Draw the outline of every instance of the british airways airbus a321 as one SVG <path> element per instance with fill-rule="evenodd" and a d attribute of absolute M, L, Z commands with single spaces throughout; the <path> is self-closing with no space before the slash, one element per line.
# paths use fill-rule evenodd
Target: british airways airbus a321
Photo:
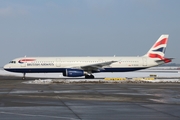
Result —
<path fill-rule="evenodd" d="M 171 62 L 172 58 L 166 58 L 164 57 L 167 44 L 168 40 L 168 35 L 161 35 L 160 37 L 155 43 L 152 47 L 145 55 L 138 57 L 29 57 L 17 58 L 11 61 L 7 64 L 3 68 L 8 71 L 13 72 L 23 73 L 23 78 L 25 78 L 25 74 L 28 73 L 62 73 L 64 77 L 65 76 L 70 77 L 78 77 L 85 76 L 85 78 L 94 78 L 93 73 L 106 72 L 126 72 L 139 70 L 144 69 L 151 67 L 157 66 L 162 64 Z"/>

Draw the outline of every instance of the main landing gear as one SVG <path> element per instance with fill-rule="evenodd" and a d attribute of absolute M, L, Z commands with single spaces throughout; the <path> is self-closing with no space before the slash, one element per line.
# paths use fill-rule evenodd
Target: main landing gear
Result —
<path fill-rule="evenodd" d="M 85 75 L 85 78 L 88 79 L 94 79 L 94 77 L 91 73 L 91 75 Z"/>

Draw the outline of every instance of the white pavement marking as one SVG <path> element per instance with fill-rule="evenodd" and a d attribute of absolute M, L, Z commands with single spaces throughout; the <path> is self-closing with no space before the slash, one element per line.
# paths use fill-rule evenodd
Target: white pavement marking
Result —
<path fill-rule="evenodd" d="M 27 114 L 19 113 L 5 112 L 1 111 L 0 114 L 7 114 L 16 115 L 23 116 L 36 117 L 42 117 L 55 118 L 56 119 L 57 117 L 57 119 L 61 118 L 71 120 L 78 120 L 80 119 L 73 118 L 63 117 L 53 116 L 43 115 L 39 115 Z"/>

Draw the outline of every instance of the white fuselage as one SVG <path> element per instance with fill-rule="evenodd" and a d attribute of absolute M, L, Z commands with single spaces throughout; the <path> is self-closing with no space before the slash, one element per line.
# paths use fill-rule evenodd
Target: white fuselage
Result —
<path fill-rule="evenodd" d="M 146 57 L 25 57 L 23 58 L 19 58 L 12 60 L 8 65 L 7 63 L 4 67 L 5 70 L 13 72 L 30 73 L 35 73 L 35 72 L 39 73 L 44 72 L 42 73 L 51 72 L 62 72 L 66 69 L 70 68 L 71 69 L 81 69 L 81 66 L 91 65 L 105 62 L 112 61 L 118 61 L 106 66 L 101 67 L 103 68 L 99 70 L 101 71 L 92 71 L 92 73 L 95 72 L 125 72 L 138 70 L 148 68 L 150 67 L 159 65 L 160 63 L 158 63 L 154 61 L 156 60 Z M 161 63 L 162 64 L 163 64 L 163 62 Z"/>
<path fill-rule="evenodd" d="M 145 55 L 141 57 L 31 57 L 17 58 L 13 60 L 8 64 L 7 63 L 4 67 L 5 70 L 13 72 L 17 72 L 24 73 L 24 77 L 26 72 L 27 73 L 42 73 L 55 72 L 59 72 L 63 73 L 63 76 L 74 77 L 85 76 L 85 78 L 93 78 L 95 77 L 91 74 L 93 73 L 100 72 L 123 72 L 134 71 L 143 69 L 155 66 L 166 63 L 171 62 L 171 59 L 166 58 L 164 57 L 167 44 L 168 38 L 169 35 L 161 35 L 157 41 L 155 43 Z"/>

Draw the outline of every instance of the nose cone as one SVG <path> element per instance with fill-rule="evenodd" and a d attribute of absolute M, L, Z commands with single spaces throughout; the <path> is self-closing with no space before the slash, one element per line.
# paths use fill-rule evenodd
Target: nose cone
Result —
<path fill-rule="evenodd" d="M 9 64 L 7 64 L 4 66 L 4 70 L 8 70 L 10 68 Z"/>

